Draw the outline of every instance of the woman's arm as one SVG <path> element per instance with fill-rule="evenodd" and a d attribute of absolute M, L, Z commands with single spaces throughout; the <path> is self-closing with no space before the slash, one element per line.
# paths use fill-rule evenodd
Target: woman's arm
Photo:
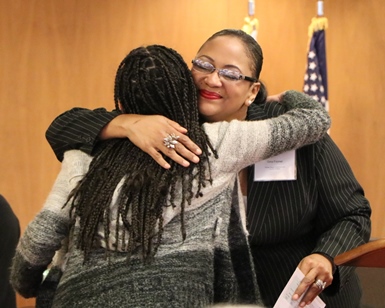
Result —
<path fill-rule="evenodd" d="M 77 176 L 86 173 L 86 168 L 80 169 L 82 166 L 75 161 L 72 166 L 64 158 L 61 170 L 45 203 L 43 208 L 32 221 L 28 225 L 18 244 L 11 268 L 10 280 L 13 287 L 18 293 L 27 298 L 36 296 L 43 277 L 43 273 L 51 262 L 56 252 L 62 245 L 62 240 L 68 236 L 72 221 L 69 216 L 69 206 L 63 207 L 67 199 L 70 192 L 77 181 Z M 84 155 L 84 153 L 76 151 Z"/>
<path fill-rule="evenodd" d="M 106 125 L 121 113 L 118 111 L 114 111 L 108 112 L 105 108 L 100 108 L 93 110 L 82 108 L 74 108 L 58 116 L 50 125 L 46 132 L 46 138 L 59 161 L 63 160 L 64 152 L 74 149 L 79 149 L 88 154 L 92 153 L 93 149 L 98 141 L 98 136 L 100 132 Z"/>
<path fill-rule="evenodd" d="M 327 255 L 333 260 L 336 255 L 368 242 L 371 230 L 371 208 L 369 202 L 366 198 L 363 189 L 357 180 L 349 164 L 338 147 L 328 135 L 316 144 L 315 164 L 314 167 L 316 172 L 317 182 L 318 207 L 316 216 L 313 221 L 316 233 L 320 235 L 313 250 L 313 254 L 304 258 L 300 263 L 299 267 L 306 276 L 311 277 L 328 277 L 323 267 L 316 267 L 313 258 L 314 254 L 320 254 Z M 330 286 L 328 281 L 325 291 L 332 295 L 336 293 L 348 283 L 351 278 L 351 272 L 355 269 L 348 267 L 339 267 L 335 273 L 332 273 L 332 282 Z M 319 294 L 310 294 L 311 287 L 303 299 L 305 301 L 312 300 L 314 296 Z M 299 296 L 309 286 L 302 282 L 298 289 Z"/>
<path fill-rule="evenodd" d="M 163 159 L 164 154 L 183 166 L 189 166 L 189 161 L 195 163 L 199 161 L 198 155 L 202 152 L 199 148 L 187 135 L 188 131 L 177 123 L 162 116 L 146 116 L 130 114 L 122 114 L 118 111 L 107 112 L 103 107 L 93 110 L 81 108 L 74 108 L 57 117 L 51 124 L 46 133 L 46 137 L 57 157 L 61 162 L 64 152 L 73 149 L 79 149 L 91 155 L 97 141 L 114 138 L 128 138 L 137 146 L 142 150 L 147 153 L 159 164 L 165 168 L 170 168 L 169 164 Z M 162 140 L 170 134 L 179 135 L 178 144 L 175 149 L 168 149 L 164 145 Z"/>
<path fill-rule="evenodd" d="M 308 96 L 302 93 L 294 91 L 289 91 L 283 94 L 282 103 L 288 111 L 286 113 L 274 118 L 258 121 L 240 121 L 209 123 L 204 124 L 205 129 L 218 153 L 219 159 L 223 160 L 222 166 L 225 171 L 229 171 L 240 170 L 259 161 L 276 155 L 289 150 L 296 149 L 300 147 L 317 141 L 325 135 L 330 126 L 330 118 L 323 106 Z"/>

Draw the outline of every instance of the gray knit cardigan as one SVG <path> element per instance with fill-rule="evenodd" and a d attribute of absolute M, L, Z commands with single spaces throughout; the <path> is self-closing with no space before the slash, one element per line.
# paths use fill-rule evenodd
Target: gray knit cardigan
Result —
<path fill-rule="evenodd" d="M 237 178 L 238 172 L 249 165 L 266 158 L 317 141 L 325 134 L 330 125 L 330 118 L 320 104 L 299 92 L 289 91 L 283 95 L 283 103 L 289 109 L 287 113 L 276 118 L 256 122 L 236 121 L 204 124 L 204 128 L 218 153 L 219 159 L 211 159 L 213 184 L 203 189 L 203 196 L 193 200 L 185 215 L 187 236 L 183 242 L 180 230 L 180 208 L 166 207 L 164 213 L 164 232 L 162 242 L 153 262 L 145 265 L 135 255 L 130 263 L 126 263 L 126 252 L 110 251 L 110 258 L 105 260 L 105 250 L 110 248 L 103 246 L 103 228 L 99 229 L 100 247 L 91 252 L 90 261 L 83 263 L 83 252 L 78 250 L 73 242 L 77 227 L 70 234 L 69 206 L 62 208 L 71 191 L 87 171 L 92 157 L 78 150 L 66 151 L 60 172 L 42 209 L 28 226 L 18 245 L 12 268 L 11 281 L 16 291 L 25 297 L 33 297 L 38 294 L 42 279 L 42 273 L 52 261 L 55 254 L 61 247 L 64 239 L 68 240 L 65 257 L 60 259 L 56 265 L 62 273 L 59 284 L 53 295 L 52 307 L 206 307 L 216 302 L 251 302 L 261 304 L 252 263 L 248 248 L 244 205 L 240 197 Z M 110 210 L 112 214 L 116 211 L 117 188 Z M 112 221 L 111 225 L 121 222 Z"/>

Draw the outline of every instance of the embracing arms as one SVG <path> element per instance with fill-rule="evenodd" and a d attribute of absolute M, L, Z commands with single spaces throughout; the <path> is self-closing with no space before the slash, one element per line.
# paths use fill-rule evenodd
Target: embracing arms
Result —
<path fill-rule="evenodd" d="M 58 116 L 51 124 L 46 133 L 46 137 L 57 157 L 61 162 L 64 152 L 71 149 L 79 149 L 91 155 L 94 147 L 99 140 L 114 138 L 122 138 L 127 137 L 142 150 L 147 153 L 163 167 L 169 168 L 169 166 L 163 157 L 164 154 L 183 166 L 188 166 L 190 162 L 198 162 L 201 151 L 195 143 L 188 138 L 188 132 L 178 124 L 162 116 L 144 116 L 138 115 L 122 114 L 118 111 L 109 112 L 102 108 L 91 110 L 80 108 L 74 108 Z M 163 139 L 169 134 L 180 135 L 178 146 L 174 150 L 166 148 L 163 144 Z"/>
<path fill-rule="evenodd" d="M 224 171 L 239 171 L 244 168 L 259 161 L 292 149 L 296 149 L 303 146 L 317 141 L 324 136 L 330 126 L 330 118 L 324 108 L 317 102 L 306 95 L 295 91 L 288 91 L 283 94 L 281 101 L 287 112 L 274 118 L 258 121 L 239 121 L 235 120 L 230 122 L 204 123 L 204 127 L 214 147 L 218 152 L 219 159 L 223 161 L 223 165 Z"/>
<path fill-rule="evenodd" d="M 81 108 L 73 108 L 57 117 L 51 124 L 46 132 L 46 137 L 55 154 L 59 161 L 62 161 L 65 150 L 78 149 L 86 153 L 91 154 L 96 144 L 101 140 L 115 138 L 128 138 L 142 150 L 151 156 L 157 163 L 166 168 L 170 168 L 168 164 L 164 159 L 162 154 L 168 156 L 178 163 L 184 166 L 188 166 L 190 162 L 199 162 L 198 156 L 201 152 L 198 146 L 188 138 L 186 129 L 182 127 L 177 123 L 162 116 L 143 116 L 132 114 L 123 114 L 115 110 L 110 112 L 103 108 L 92 110 Z M 180 135 L 177 152 L 164 147 L 162 140 L 169 134 Z"/>

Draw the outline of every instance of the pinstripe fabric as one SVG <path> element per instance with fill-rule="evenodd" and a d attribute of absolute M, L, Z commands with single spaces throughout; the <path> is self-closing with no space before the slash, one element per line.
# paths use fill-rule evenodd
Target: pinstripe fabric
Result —
<path fill-rule="evenodd" d="M 46 132 L 46 138 L 56 155 L 59 161 L 63 161 L 63 155 L 65 151 L 73 149 L 78 149 L 90 154 L 98 140 L 97 137 L 101 129 L 109 122 L 120 113 L 117 111 L 107 112 L 104 108 L 100 108 L 93 110 L 82 108 L 74 108 L 58 116 L 52 123 Z"/>
<path fill-rule="evenodd" d="M 253 182 L 253 168 L 249 167 L 248 184 L 248 197 L 247 216 L 251 247 L 260 288 L 263 299 L 268 306 L 273 305 L 296 267 L 303 258 L 313 252 L 323 252 L 333 257 L 342 252 L 362 244 L 369 239 L 371 226 L 370 221 L 371 209 L 362 189 L 343 155 L 330 137 L 326 136 L 317 143 L 302 148 L 296 151 L 297 181 Z M 361 292 L 359 281 L 352 268 L 339 268 L 335 274 L 333 284 L 322 293 L 321 297 L 328 307 L 343 308 L 359 307 Z M 248 120 L 255 120 L 268 118 L 276 116 L 284 111 L 282 105 L 270 103 L 257 106 L 252 105 L 249 109 Z"/>

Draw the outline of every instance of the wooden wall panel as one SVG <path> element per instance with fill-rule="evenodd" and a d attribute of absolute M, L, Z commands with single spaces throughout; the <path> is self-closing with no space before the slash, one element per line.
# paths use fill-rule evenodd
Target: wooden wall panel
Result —
<path fill-rule="evenodd" d="M 74 106 L 93 108 L 101 106 L 113 108 L 113 81 L 118 63 L 129 50 L 143 44 L 159 43 L 175 48 L 183 55 L 186 61 L 190 61 L 201 44 L 214 32 L 223 28 L 241 28 L 247 12 L 247 0 L 140 0 L 118 0 L 110 1 L 98 0 L 66 1 L 44 0 L 1 0 L 0 5 L 0 137 L 1 144 L 0 165 L 0 192 L 9 200 L 20 220 L 22 231 L 39 210 L 45 199 L 60 167 L 45 139 L 44 132 L 56 115 Z M 380 159 L 385 151 L 384 107 L 385 89 L 382 85 L 384 78 L 384 65 L 385 31 L 382 25 L 382 17 L 385 12 L 385 2 L 378 0 L 355 1 L 349 0 L 336 1 L 332 4 L 325 0 L 325 13 L 329 20 L 329 28 L 327 32 L 327 54 L 331 113 L 333 121 L 331 134 L 349 161 L 357 177 L 364 187 L 373 209 L 373 237 L 385 236 L 385 228 L 381 218 L 385 216 L 384 199 L 385 168 Z M 316 1 L 302 0 L 256 0 L 256 15 L 261 23 L 258 39 L 264 49 L 265 61 L 261 77 L 272 94 L 288 89 L 302 89 L 307 43 L 307 28 L 316 11 Z M 26 305 L 34 301 L 18 298 L 19 305 Z"/>
<path fill-rule="evenodd" d="M 328 49 L 331 115 L 333 120 L 331 134 L 349 161 L 353 170 L 363 186 L 372 206 L 373 211 L 372 218 L 372 237 L 385 237 L 385 227 L 384 223 L 385 211 L 384 203 L 385 199 L 385 166 L 382 161 L 385 151 L 385 126 L 384 122 L 385 110 L 385 88 L 382 83 L 385 78 L 385 31 L 380 20 L 385 12 L 385 2 L 380 0 L 362 1 L 352 1 L 344 0 L 339 2 L 336 8 L 330 9 L 330 28 L 328 32 Z"/>

